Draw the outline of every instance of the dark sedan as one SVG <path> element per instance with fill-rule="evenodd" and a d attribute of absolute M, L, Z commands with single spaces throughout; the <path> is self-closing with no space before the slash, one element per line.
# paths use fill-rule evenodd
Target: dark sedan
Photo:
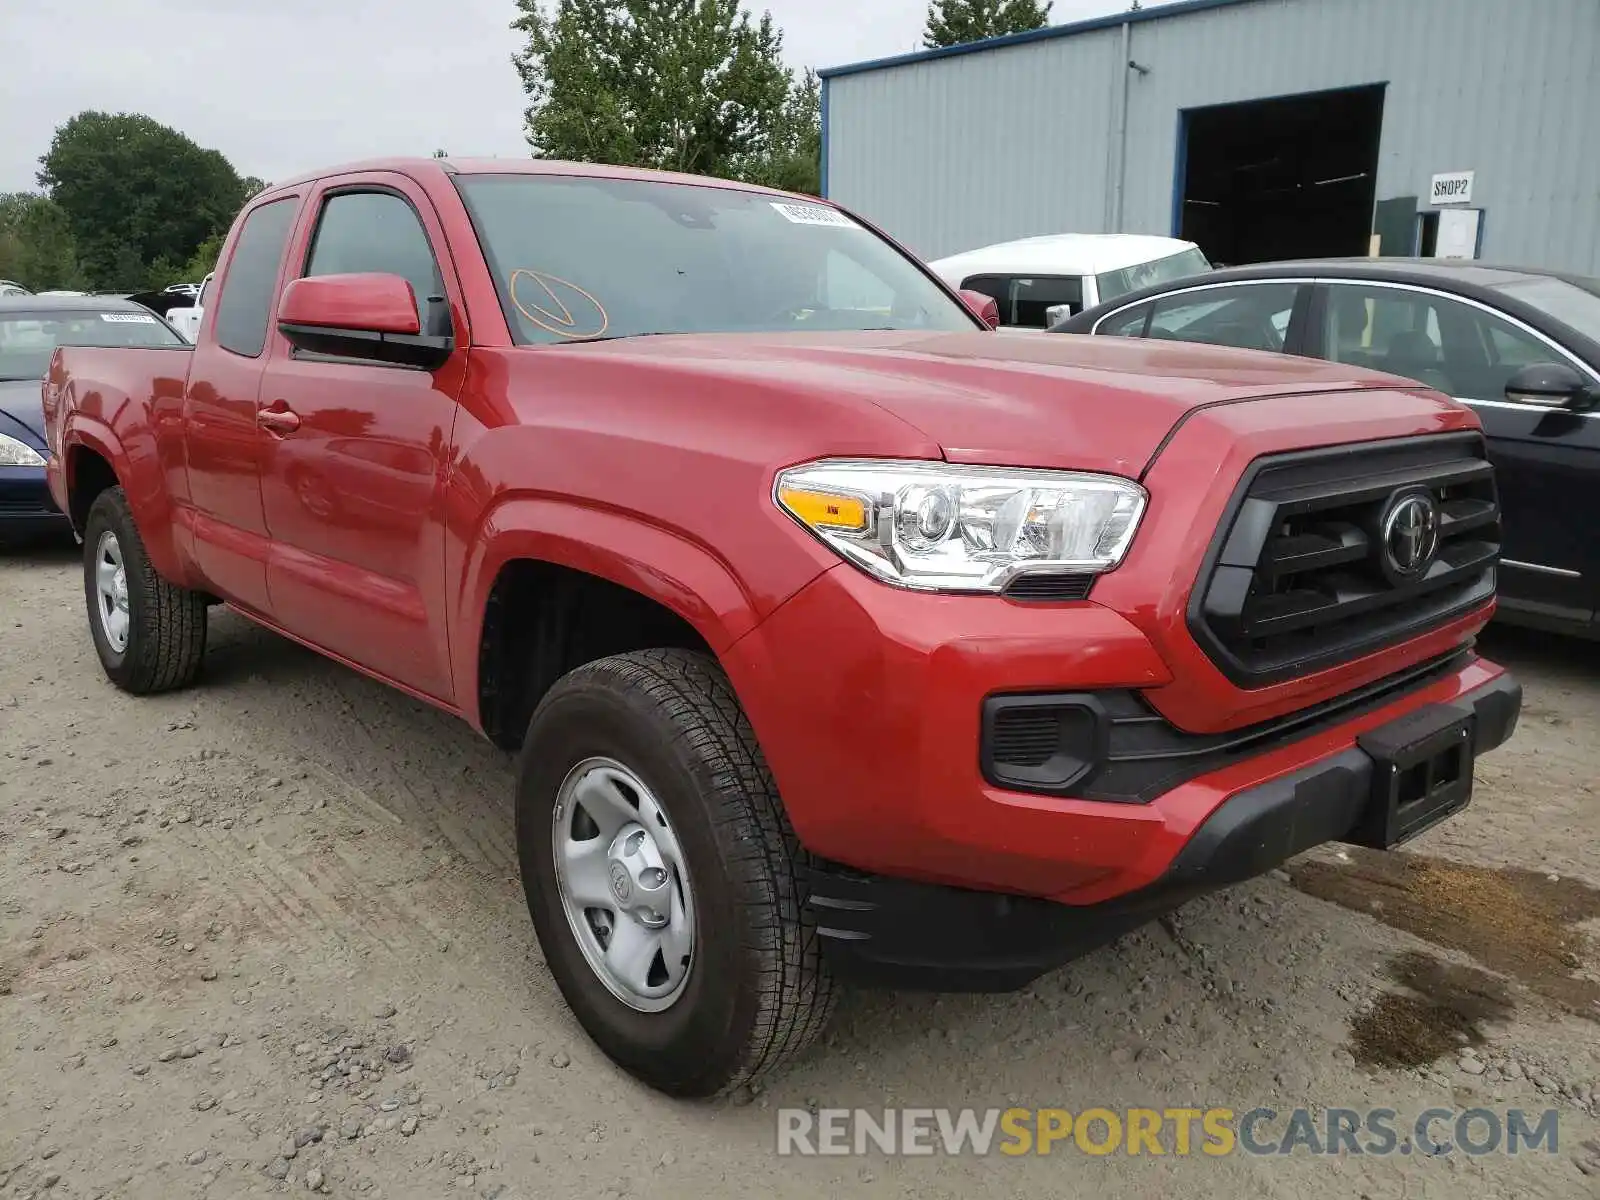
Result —
<path fill-rule="evenodd" d="M 0 546 L 30 538 L 71 532 L 66 516 L 56 507 L 45 484 L 45 464 L 48 454 L 41 408 L 41 383 L 56 345 L 135 346 L 184 344 L 172 328 L 142 305 L 112 297 L 0 296 Z"/>
<path fill-rule="evenodd" d="M 1421 382 L 1475 409 L 1485 429 L 1504 507 L 1500 615 L 1517 623 L 1600 637 L 1600 536 L 1589 510 L 1600 483 L 1600 280 L 1570 274 L 1439 260 L 1359 259 L 1283 263 L 1224 269 L 1128 294 L 1052 326 L 1051 332 L 1150 337 L 1212 343 L 1297 354 L 1379 369 Z"/>

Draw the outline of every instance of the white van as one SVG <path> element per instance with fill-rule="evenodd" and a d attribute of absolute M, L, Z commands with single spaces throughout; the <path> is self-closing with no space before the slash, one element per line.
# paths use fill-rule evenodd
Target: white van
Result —
<path fill-rule="evenodd" d="M 1089 307 L 1146 286 L 1210 271 L 1212 266 L 1195 243 L 1166 237 L 1123 234 L 1061 234 L 1033 237 L 984 247 L 931 262 L 928 266 L 951 287 L 984 293 L 998 301 L 1001 329 L 1044 329 Z"/>

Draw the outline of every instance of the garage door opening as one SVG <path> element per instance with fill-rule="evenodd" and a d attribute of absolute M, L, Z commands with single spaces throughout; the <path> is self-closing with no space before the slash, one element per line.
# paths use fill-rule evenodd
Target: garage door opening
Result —
<path fill-rule="evenodd" d="M 1213 263 L 1236 264 L 1295 258 L 1368 254 L 1371 231 L 1384 91 L 1382 84 L 1186 110 L 1180 140 L 1182 198 L 1177 235 L 1197 243 Z"/>

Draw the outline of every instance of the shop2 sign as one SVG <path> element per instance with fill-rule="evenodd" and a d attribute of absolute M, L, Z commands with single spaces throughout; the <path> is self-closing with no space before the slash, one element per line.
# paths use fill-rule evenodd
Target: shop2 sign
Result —
<path fill-rule="evenodd" d="M 1431 176 L 1430 201 L 1431 205 L 1464 204 L 1471 204 L 1475 171 L 1446 172 Z"/>

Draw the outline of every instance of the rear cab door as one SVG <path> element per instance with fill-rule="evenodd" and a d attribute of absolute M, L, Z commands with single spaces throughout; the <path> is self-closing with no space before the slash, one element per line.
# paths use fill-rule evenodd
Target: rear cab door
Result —
<path fill-rule="evenodd" d="M 268 542 L 260 485 L 262 438 L 255 416 L 270 326 L 290 237 L 300 212 L 300 194 L 271 194 L 247 208 L 236 223 L 212 290 L 216 298 L 203 315 L 184 393 L 184 460 L 188 497 L 188 528 L 191 558 L 212 591 L 234 604 L 257 613 L 269 612 L 266 569 Z"/>
<path fill-rule="evenodd" d="M 1319 319 L 1312 333 L 1319 356 L 1387 371 L 1427 384 L 1473 409 L 1482 423 L 1496 470 L 1504 534 L 1499 586 L 1501 607 L 1565 624 L 1590 622 L 1600 602 L 1600 541 L 1583 518 L 1600 472 L 1600 414 L 1554 410 L 1507 400 L 1504 385 L 1519 367 L 1535 362 L 1566 362 L 1599 384 L 1596 372 L 1532 327 L 1469 298 L 1405 284 L 1360 280 L 1323 280 Z"/>

